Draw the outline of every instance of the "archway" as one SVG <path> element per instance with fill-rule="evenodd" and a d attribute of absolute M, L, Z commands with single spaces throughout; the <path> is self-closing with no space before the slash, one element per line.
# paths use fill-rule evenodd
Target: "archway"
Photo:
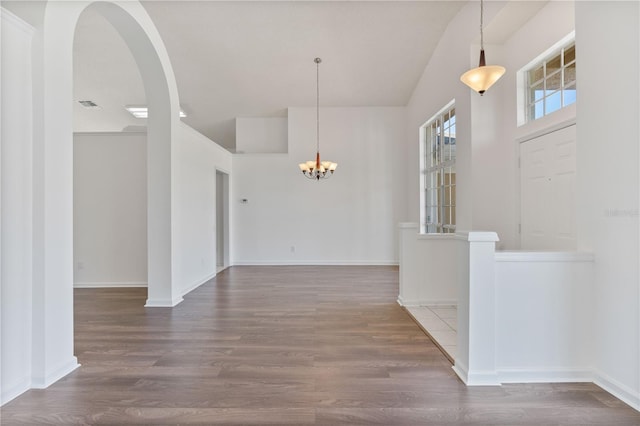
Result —
<path fill-rule="evenodd" d="M 175 210 L 176 142 L 179 123 L 179 105 L 177 87 L 167 52 L 157 31 L 146 11 L 138 1 L 47 2 L 41 35 L 42 61 L 34 86 L 35 99 L 43 99 L 42 105 L 35 105 L 34 163 L 33 308 L 32 387 L 46 387 L 78 366 L 73 350 L 73 174 L 72 100 L 73 86 L 72 67 L 73 43 L 76 25 L 82 12 L 89 7 L 103 15 L 121 35 L 130 49 L 142 75 L 149 109 L 147 141 L 148 271 L 148 297 L 146 306 L 174 306 L 182 300 L 175 278 L 178 266 L 175 254 L 175 226 L 172 214 Z"/>

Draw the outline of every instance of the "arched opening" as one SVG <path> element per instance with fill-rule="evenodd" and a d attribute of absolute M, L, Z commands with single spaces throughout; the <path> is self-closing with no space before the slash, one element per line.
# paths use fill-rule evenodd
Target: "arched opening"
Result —
<path fill-rule="evenodd" d="M 78 288 L 145 287 L 136 294 L 146 298 L 148 256 L 147 251 L 147 139 L 145 118 L 136 118 L 126 110 L 125 105 L 147 105 L 143 81 L 136 63 L 124 41 L 108 21 L 90 7 L 84 10 L 79 17 L 74 38 L 73 79 L 74 92 L 73 96 L 73 157 L 74 169 L 73 208 L 74 242 L 74 297 L 78 296 Z M 79 292 L 95 294 L 94 290 L 83 290 Z M 76 338 L 79 325 L 76 319 Z"/>
<path fill-rule="evenodd" d="M 34 92 L 43 99 L 43 105 L 35 105 L 34 125 L 34 216 L 33 245 L 34 259 L 33 272 L 32 387 L 46 387 L 78 366 L 73 350 L 73 93 L 72 63 L 74 33 L 82 11 L 89 8 L 103 15 L 122 37 L 132 53 L 143 79 L 149 111 L 147 135 L 147 192 L 148 296 L 146 306 L 174 306 L 182 300 L 174 278 L 179 266 L 174 255 L 175 247 L 174 203 L 177 196 L 175 189 L 175 143 L 179 119 L 179 104 L 176 83 L 166 50 L 150 18 L 140 3 L 113 1 L 83 2 L 49 2 L 46 7 L 42 32 L 38 42 L 43 54 L 39 75 L 35 76 Z"/>

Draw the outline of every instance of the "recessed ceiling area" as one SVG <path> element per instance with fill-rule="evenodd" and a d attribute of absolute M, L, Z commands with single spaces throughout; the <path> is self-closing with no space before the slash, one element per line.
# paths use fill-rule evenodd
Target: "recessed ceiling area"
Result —
<path fill-rule="evenodd" d="M 184 122 L 231 151 L 235 149 L 235 117 L 284 116 L 288 106 L 315 106 L 315 56 L 323 59 L 320 106 L 401 106 L 406 104 L 446 26 L 466 2 L 450 1 L 403 2 L 299 1 L 220 2 L 214 1 L 144 1 L 144 6 L 156 25 L 167 48 L 177 81 L 181 105 L 187 115 Z M 74 130 L 79 132 L 135 130 L 146 124 L 146 120 L 133 118 L 125 109 L 124 105 L 144 105 L 146 101 L 142 80 L 132 56 L 116 31 L 98 14 L 87 10 L 78 24 L 74 47 L 74 100 L 92 99 L 101 109 L 87 109 L 74 102 Z"/>

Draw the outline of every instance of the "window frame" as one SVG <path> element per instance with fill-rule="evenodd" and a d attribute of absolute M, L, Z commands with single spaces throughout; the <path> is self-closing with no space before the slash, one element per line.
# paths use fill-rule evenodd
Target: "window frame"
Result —
<path fill-rule="evenodd" d="M 456 156 L 456 140 L 455 136 L 456 118 L 455 98 L 419 127 L 420 149 L 420 234 L 453 234 L 456 230 L 456 185 L 455 178 Z M 432 216 L 436 216 L 434 221 Z"/>
<path fill-rule="evenodd" d="M 522 114 L 519 120 L 519 125 L 535 122 L 549 115 L 573 105 L 577 102 L 577 80 L 576 76 L 577 64 L 575 35 L 573 31 L 542 54 L 537 57 L 519 71 L 518 76 L 520 90 L 519 95 Z M 554 78 L 560 78 L 559 89 L 549 89 L 547 83 Z M 555 60 L 560 60 L 560 67 L 551 72 L 547 71 L 547 65 Z M 542 77 L 530 82 L 530 72 L 542 69 Z M 556 98 L 559 106 L 550 110 L 549 106 L 551 98 Z M 566 52 L 572 48 L 574 51 L 572 60 L 566 62 Z M 538 85 L 542 96 L 538 98 L 531 95 Z M 575 91 L 567 103 L 567 94 L 569 90 Z M 542 110 L 539 116 L 536 110 L 536 105 Z M 568 74 L 573 74 L 573 79 L 567 81 Z M 572 73 L 566 73 L 569 68 L 573 68 Z"/>

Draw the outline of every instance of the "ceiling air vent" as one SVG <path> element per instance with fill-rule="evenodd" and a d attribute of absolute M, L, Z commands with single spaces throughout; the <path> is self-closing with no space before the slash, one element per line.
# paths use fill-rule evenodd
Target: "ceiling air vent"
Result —
<path fill-rule="evenodd" d="M 90 109 L 100 109 L 100 108 L 97 104 L 90 100 L 79 100 L 81 101 L 77 101 L 84 107 Z"/>

